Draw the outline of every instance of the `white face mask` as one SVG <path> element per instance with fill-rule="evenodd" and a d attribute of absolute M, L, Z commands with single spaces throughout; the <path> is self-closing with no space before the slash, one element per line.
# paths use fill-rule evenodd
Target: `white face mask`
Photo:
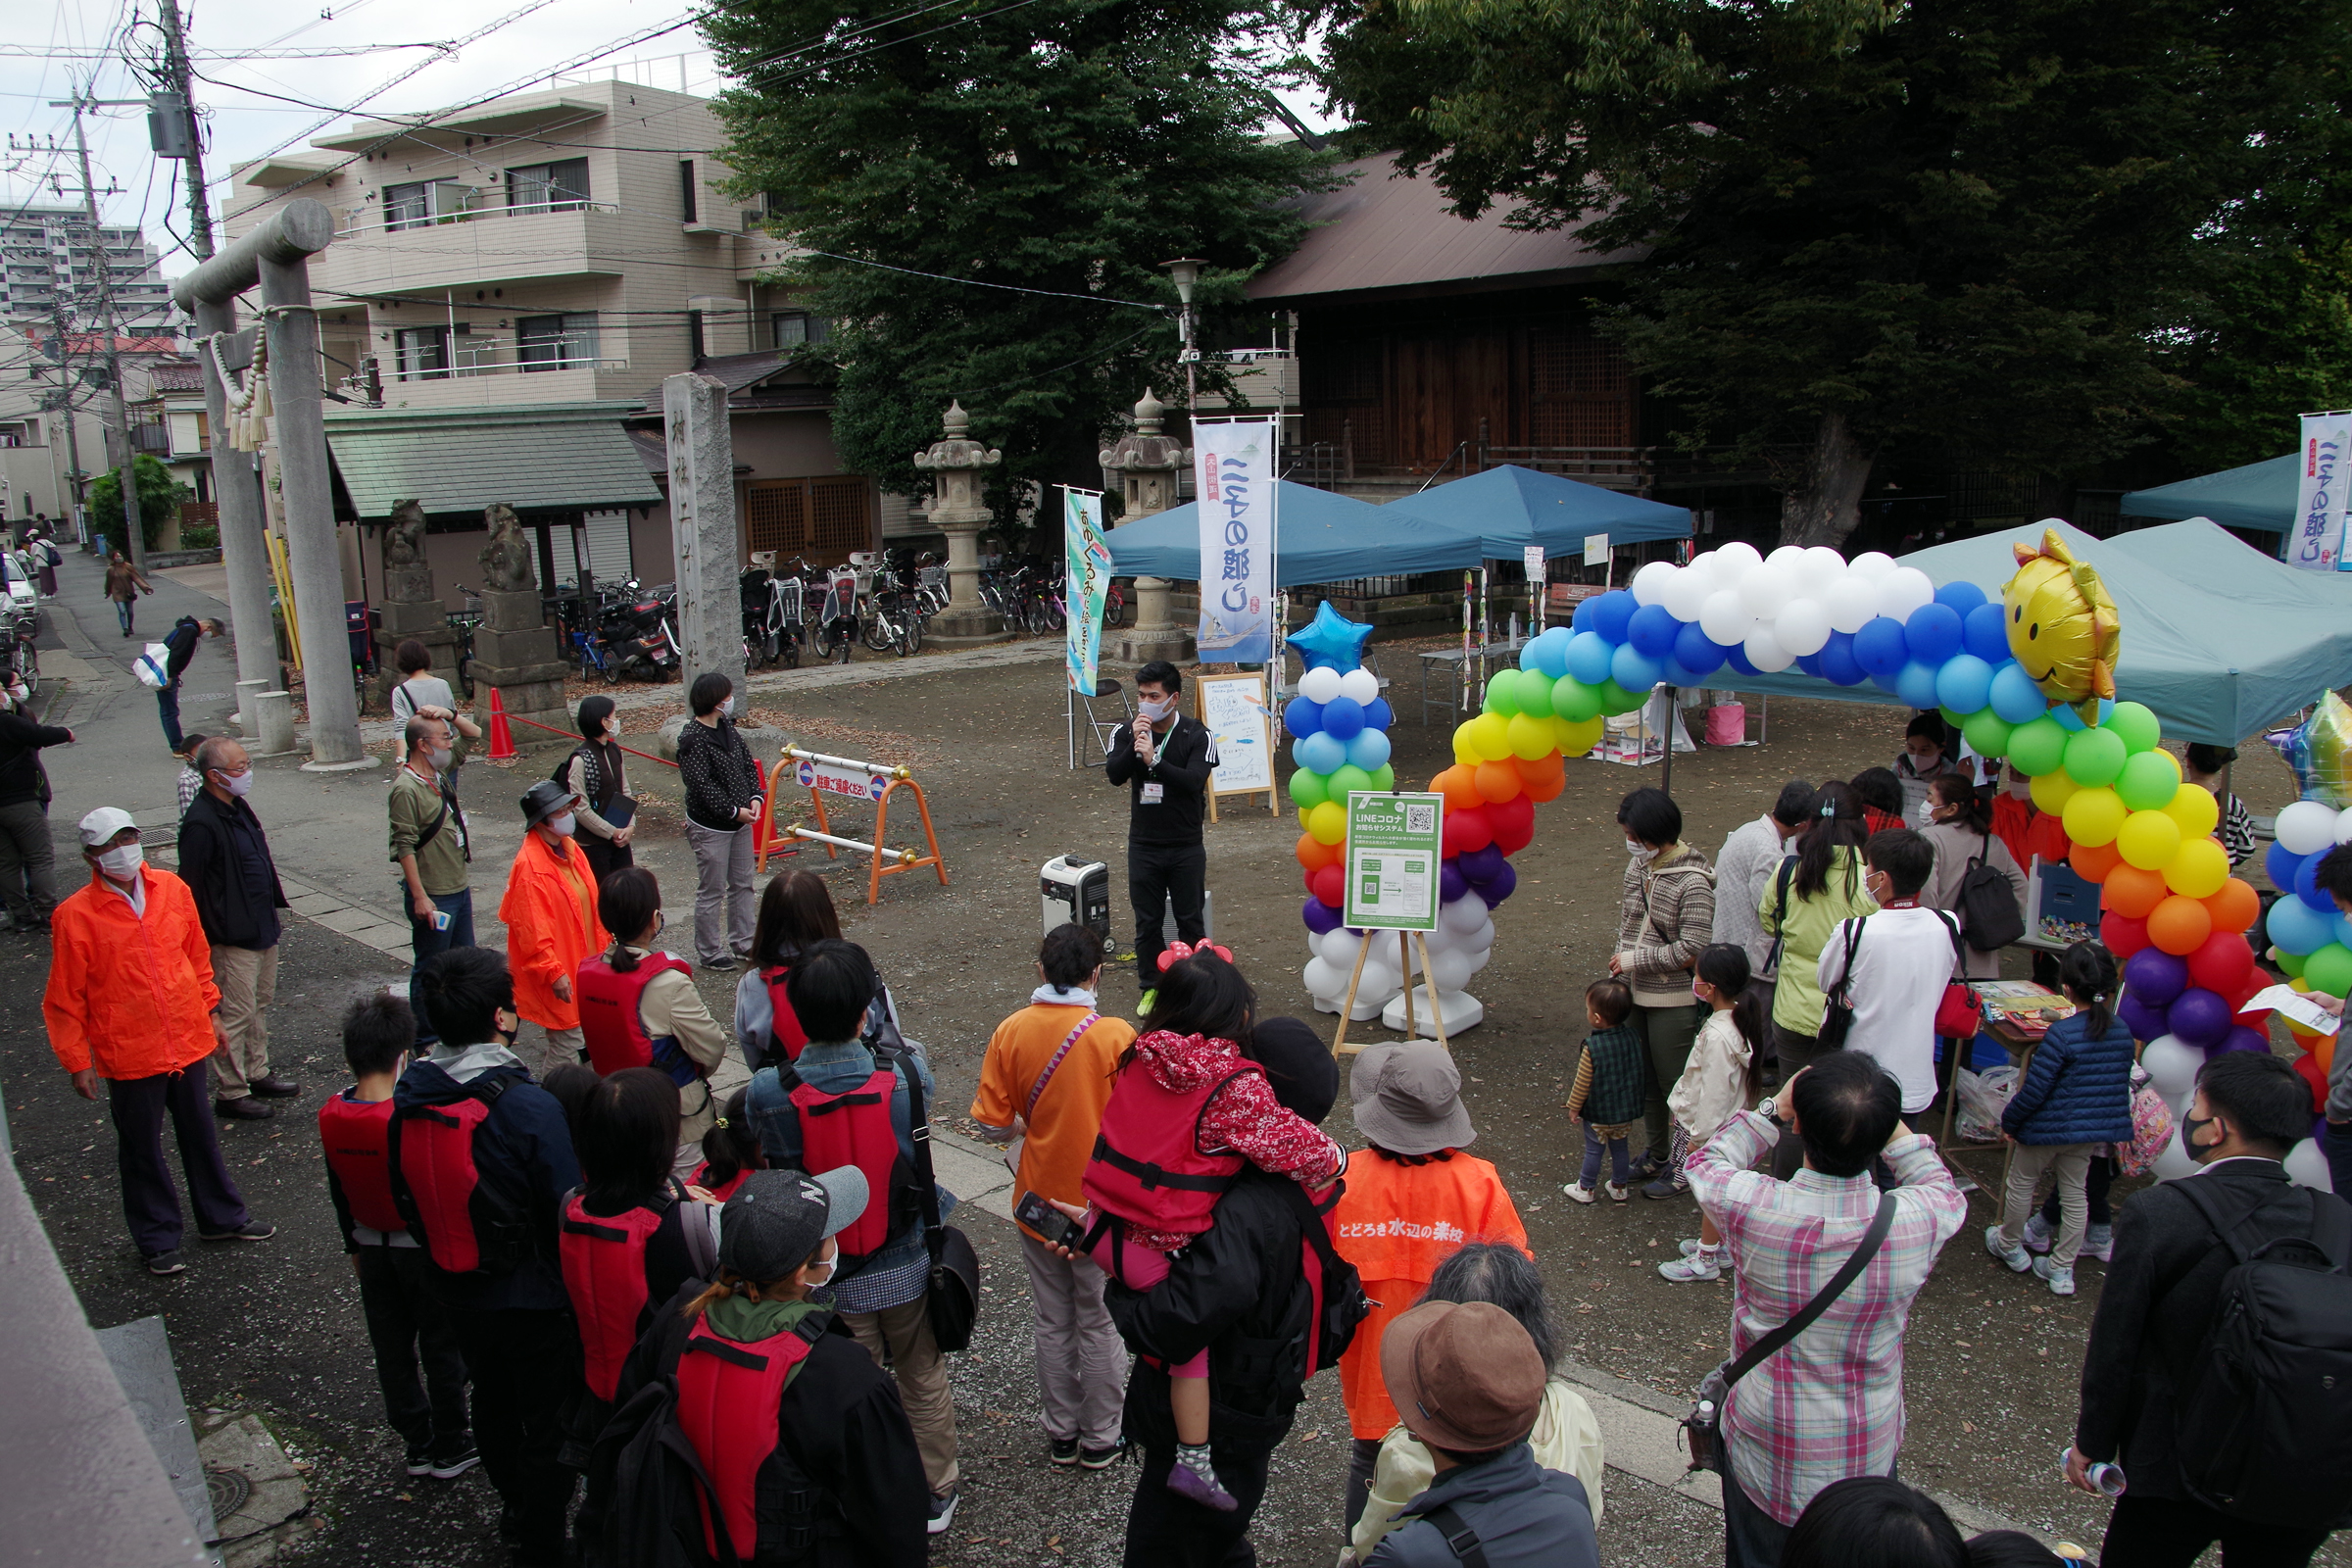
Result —
<path fill-rule="evenodd" d="M 1625 841 L 1626 851 L 1637 861 L 1644 861 L 1656 856 L 1656 851 L 1629 837 Z"/>
<path fill-rule="evenodd" d="M 816 1288 L 829 1284 L 836 1275 L 838 1268 L 838 1251 L 818 1265 L 810 1265 L 809 1272 L 803 1276 L 810 1288 Z M 813 1271 L 818 1268 L 823 1269 L 820 1276 Z"/>
<path fill-rule="evenodd" d="M 128 880 L 143 863 L 143 847 L 136 843 L 105 851 L 97 858 L 99 865 L 105 873 L 118 880 Z"/>
<path fill-rule="evenodd" d="M 735 709 L 735 698 L 730 696 L 719 704 L 718 711 L 721 716 L 730 716 Z"/>
<path fill-rule="evenodd" d="M 216 772 L 223 788 L 227 790 L 231 796 L 241 798 L 249 793 L 255 781 L 255 776 L 249 769 L 242 774 L 230 775 Z"/>
<path fill-rule="evenodd" d="M 455 758 L 453 748 L 442 747 L 430 750 L 427 755 L 428 765 L 436 772 L 446 771 Z"/>
<path fill-rule="evenodd" d="M 569 838 L 573 835 L 576 824 L 576 813 L 568 811 L 546 818 L 544 825 L 558 836 Z"/>
<path fill-rule="evenodd" d="M 14 703 L 20 707 L 27 705 L 30 699 L 29 689 L 21 684 L 7 687 L 7 696 Z"/>
<path fill-rule="evenodd" d="M 1172 716 L 1176 712 L 1177 697 L 1173 694 L 1157 699 L 1147 699 L 1139 701 L 1139 710 L 1146 719 L 1155 724 Z"/>
<path fill-rule="evenodd" d="M 606 734 L 609 739 L 617 739 L 622 732 L 620 722 L 616 716 L 606 719 Z"/>

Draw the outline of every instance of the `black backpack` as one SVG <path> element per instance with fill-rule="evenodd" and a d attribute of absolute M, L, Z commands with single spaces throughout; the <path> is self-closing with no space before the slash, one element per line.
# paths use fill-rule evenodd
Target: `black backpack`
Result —
<path fill-rule="evenodd" d="M 780 1443 L 760 1467 L 757 1479 L 759 1544 L 751 1566 L 734 1551 L 728 1531 L 713 1527 L 706 1538 L 702 1498 L 712 1492 L 709 1476 L 677 1420 L 675 1382 L 667 1376 L 655 1378 L 612 1412 L 596 1442 L 585 1479 L 584 1499 L 572 1527 L 582 1568 L 752 1568 L 814 1562 L 829 1495 L 808 1479 Z"/>
<path fill-rule="evenodd" d="M 2224 1513 L 2287 1530 L 2332 1529 L 2352 1507 L 2352 1205 L 2320 1192 L 2284 1187 L 2233 1219 L 2224 1212 L 2223 1200 L 2200 1181 L 2186 1180 L 2170 1184 L 2201 1212 L 2237 1261 L 2223 1279 L 2215 1320 L 2195 1364 L 2181 1381 L 2175 1410 L 2175 1443 L 2181 1482 L 2192 1497 Z"/>
<path fill-rule="evenodd" d="M 1994 953 L 2018 941 L 2025 933 L 2026 927 L 2011 881 L 1989 863 L 1989 831 L 1985 832 L 1983 854 L 1970 859 L 1960 885 L 1957 906 L 1962 931 L 1968 947 L 1979 953 Z"/>

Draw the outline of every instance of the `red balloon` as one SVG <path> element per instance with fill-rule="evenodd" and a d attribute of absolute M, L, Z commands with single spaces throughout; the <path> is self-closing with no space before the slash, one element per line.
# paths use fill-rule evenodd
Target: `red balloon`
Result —
<path fill-rule="evenodd" d="M 2119 958 L 2127 958 L 2150 945 L 2146 921 L 2110 911 L 2103 915 L 2100 924 L 2100 940 Z"/>
<path fill-rule="evenodd" d="M 2238 994 L 2254 967 L 2254 956 L 2244 937 L 2236 932 L 2216 931 L 2186 957 L 2192 984 L 2212 991 L 2236 1003 L 2242 1001 Z"/>
<path fill-rule="evenodd" d="M 1485 813 L 1491 825 L 1494 844 L 1507 856 L 1515 854 L 1533 841 L 1535 815 L 1533 802 L 1524 795 L 1510 801 L 1487 807 Z"/>
<path fill-rule="evenodd" d="M 2312 1093 L 2314 1114 L 2324 1110 L 2328 1098 L 2328 1080 L 2315 1055 L 2304 1052 L 2292 1064 L 2295 1071 L 2305 1082 Z"/>
<path fill-rule="evenodd" d="M 1309 875 L 1309 889 L 1320 902 L 1331 907 L 1344 906 L 1346 886 L 1345 872 L 1342 866 L 1336 864 L 1321 868 Z"/>
<path fill-rule="evenodd" d="M 1458 810 L 1448 809 L 1445 815 L 1442 833 L 1443 855 L 1447 858 L 1474 852 L 1493 842 L 1494 834 L 1488 808 L 1471 808 Z"/>

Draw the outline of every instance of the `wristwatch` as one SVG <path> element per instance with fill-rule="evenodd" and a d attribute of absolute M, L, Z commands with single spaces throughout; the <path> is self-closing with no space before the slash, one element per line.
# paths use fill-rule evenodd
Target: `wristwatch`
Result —
<path fill-rule="evenodd" d="M 1768 1097 L 1756 1106 L 1757 1111 L 1776 1126 L 1782 1124 L 1776 1097 Z"/>

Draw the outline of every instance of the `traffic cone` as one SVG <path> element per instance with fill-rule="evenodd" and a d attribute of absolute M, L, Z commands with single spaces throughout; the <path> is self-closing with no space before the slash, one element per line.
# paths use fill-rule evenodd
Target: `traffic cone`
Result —
<path fill-rule="evenodd" d="M 514 760 L 518 754 L 513 737 L 511 724 L 504 708 L 500 690 L 494 686 L 490 690 L 490 748 L 486 759 L 490 760 Z"/>

